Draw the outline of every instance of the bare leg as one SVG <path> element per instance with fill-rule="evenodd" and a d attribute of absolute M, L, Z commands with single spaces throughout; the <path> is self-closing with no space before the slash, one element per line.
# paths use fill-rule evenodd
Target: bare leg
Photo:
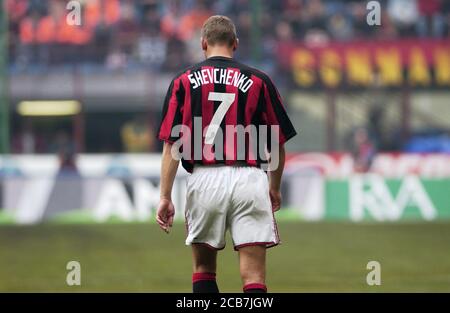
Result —
<path fill-rule="evenodd" d="M 250 246 L 239 248 L 240 272 L 241 276 L 244 287 L 244 291 L 249 286 L 254 287 L 258 289 L 265 289 L 266 260 L 266 247 L 262 245 L 260 246 Z"/>
<path fill-rule="evenodd" d="M 217 251 L 206 246 L 201 244 L 192 244 L 193 260 L 193 273 L 215 273 L 217 265 Z"/>
<path fill-rule="evenodd" d="M 219 292 L 216 281 L 217 251 L 200 244 L 192 244 L 193 260 L 193 275 L 192 279 L 193 283 L 193 293 L 217 293 Z"/>

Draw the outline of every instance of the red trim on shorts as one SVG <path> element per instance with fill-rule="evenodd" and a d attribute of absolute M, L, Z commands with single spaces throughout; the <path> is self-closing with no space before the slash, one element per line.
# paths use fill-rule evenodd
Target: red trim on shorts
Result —
<path fill-rule="evenodd" d="M 198 245 L 202 245 L 212 250 L 222 250 L 226 247 L 224 246 L 220 248 L 215 247 L 207 243 L 199 242 L 192 242 L 191 245 L 197 244 Z"/>
<path fill-rule="evenodd" d="M 271 241 L 273 242 L 256 242 L 246 243 L 235 246 L 234 245 L 234 250 L 237 251 L 241 248 L 243 247 L 252 246 L 260 246 L 262 245 L 266 247 L 266 248 L 270 248 L 275 246 L 279 244 L 279 242 L 275 242 Z"/>
<path fill-rule="evenodd" d="M 185 227 L 186 237 L 188 237 L 189 233 L 189 228 L 187 216 L 187 211 L 185 207 L 184 217 L 186 218 L 184 219 Z"/>
<path fill-rule="evenodd" d="M 275 216 L 275 213 L 272 209 L 273 223 L 273 224 L 275 232 L 277 244 L 281 242 L 281 240 L 279 234 L 278 228 Z"/>
<path fill-rule="evenodd" d="M 277 241 L 265 242 L 254 242 L 246 243 L 235 246 L 234 245 L 234 250 L 237 251 L 241 248 L 243 247 L 250 246 L 255 246 L 264 245 L 267 247 L 265 248 L 270 248 L 276 246 L 281 243 L 280 237 L 279 235 L 278 228 L 275 216 L 273 211 L 272 210 L 273 223 L 276 240 Z"/>
<path fill-rule="evenodd" d="M 193 273 L 192 278 L 192 282 L 195 283 L 199 281 L 212 281 L 216 280 L 216 273 L 204 272 L 206 273 Z"/>
<path fill-rule="evenodd" d="M 207 243 L 199 242 L 191 242 L 190 245 L 196 244 L 205 246 L 206 247 L 212 250 L 216 250 L 217 251 L 222 250 L 226 247 L 224 246 L 220 248 L 215 247 Z M 190 236 L 189 235 L 189 226 L 187 216 L 187 211 L 185 208 L 185 223 L 186 237 Z"/>
<path fill-rule="evenodd" d="M 244 286 L 243 289 L 244 292 L 251 289 L 261 289 L 267 292 L 267 288 L 265 284 L 257 283 L 249 283 Z"/>

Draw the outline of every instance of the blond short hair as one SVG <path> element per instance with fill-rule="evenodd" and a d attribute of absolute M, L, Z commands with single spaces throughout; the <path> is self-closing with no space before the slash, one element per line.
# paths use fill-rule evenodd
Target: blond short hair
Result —
<path fill-rule="evenodd" d="M 236 29 L 234 24 L 231 19 L 225 16 L 220 15 L 216 15 L 208 18 L 204 23 L 202 28 L 201 33 L 202 38 L 206 40 L 209 45 L 213 46 L 218 44 L 227 45 L 231 47 L 237 39 Z"/>

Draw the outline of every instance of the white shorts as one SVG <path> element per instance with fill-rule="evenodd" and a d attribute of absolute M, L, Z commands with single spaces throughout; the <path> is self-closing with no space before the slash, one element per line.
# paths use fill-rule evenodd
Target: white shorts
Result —
<path fill-rule="evenodd" d="M 243 166 L 220 166 L 203 166 L 195 167 L 193 173 L 187 180 L 187 195 L 185 213 L 187 233 L 186 245 L 195 244 L 204 244 L 211 248 L 222 250 L 225 246 L 225 233 L 229 228 L 234 246 L 236 250 L 242 247 L 252 245 L 263 245 L 269 248 L 280 243 L 276 222 L 272 211 L 269 193 L 268 178 L 265 172 L 259 168 Z"/>

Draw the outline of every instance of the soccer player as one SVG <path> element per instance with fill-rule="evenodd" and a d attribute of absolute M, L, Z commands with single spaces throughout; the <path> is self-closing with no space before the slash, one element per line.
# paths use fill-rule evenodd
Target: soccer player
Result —
<path fill-rule="evenodd" d="M 266 248 L 279 244 L 280 240 L 273 212 L 279 210 L 281 203 L 280 187 L 285 155 L 284 143 L 297 134 L 283 107 L 280 95 L 269 77 L 260 71 L 233 60 L 233 52 L 238 48 L 238 40 L 233 22 L 225 16 L 211 16 L 203 25 L 201 35 L 201 46 L 207 59 L 184 70 L 173 79 L 168 90 L 163 109 L 163 115 L 158 137 L 164 141 L 161 170 L 161 196 L 157 214 L 157 222 L 164 231 L 169 232 L 176 211 L 170 197 L 180 158 L 184 168 L 191 174 L 187 180 L 185 216 L 187 233 L 186 245 L 192 245 L 193 259 L 193 292 L 220 292 L 216 283 L 216 267 L 217 251 L 225 248 L 225 232 L 230 229 L 234 247 L 239 253 L 240 272 L 245 293 L 267 293 L 265 282 L 265 266 Z"/>

